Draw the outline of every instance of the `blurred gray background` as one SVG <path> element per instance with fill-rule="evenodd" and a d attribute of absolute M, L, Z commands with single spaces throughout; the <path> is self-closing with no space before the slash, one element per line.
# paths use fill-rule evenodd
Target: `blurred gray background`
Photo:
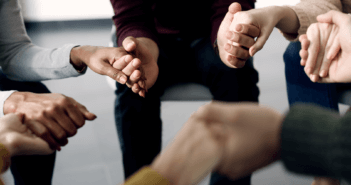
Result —
<path fill-rule="evenodd" d="M 48 81 L 44 82 L 52 92 L 62 93 L 75 99 L 86 106 L 89 110 L 97 115 L 97 119 L 88 123 L 78 131 L 77 135 L 69 139 L 69 144 L 60 151 L 57 156 L 53 181 L 54 185 L 65 185 L 69 184 L 80 185 L 111 185 L 121 183 L 123 179 L 123 173 L 121 155 L 116 130 L 113 113 L 115 95 L 113 91 L 108 85 L 105 77 L 88 70 L 85 75 L 75 78 Z M 108 0 L 103 1 L 83 0 L 63 0 L 59 1 L 49 0 L 22 0 L 25 21 L 29 22 L 28 33 L 34 43 L 40 46 L 50 48 L 59 47 L 67 43 L 87 45 L 107 46 L 110 40 L 112 22 L 111 17 L 113 13 Z M 274 108 L 283 113 L 288 110 L 288 105 L 284 72 L 283 53 L 288 43 L 275 28 L 264 48 L 254 56 L 254 64 L 259 73 L 260 104 Z M 193 112 L 206 102 L 176 102 L 168 101 L 162 103 L 163 137 L 163 148 L 168 144 Z M 251 184 L 270 185 L 311 184 L 312 178 L 289 173 L 284 168 L 280 161 L 273 164 L 254 173 Z M 281 5 L 283 1 L 268 1 L 258 0 L 257 7 L 272 5 Z M 12 174 L 8 171 L 4 176 L 5 183 L 9 185 L 13 184 Z M 290 5 L 297 4 L 297 0 L 283 2 Z M 208 177 L 201 183 L 208 184 Z M 345 105 L 342 109 L 347 109 Z"/>

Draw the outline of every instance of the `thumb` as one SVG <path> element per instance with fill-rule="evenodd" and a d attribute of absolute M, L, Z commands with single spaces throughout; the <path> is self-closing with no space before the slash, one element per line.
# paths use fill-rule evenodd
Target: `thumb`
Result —
<path fill-rule="evenodd" d="M 124 84 L 126 83 L 128 79 L 126 75 L 121 71 L 117 69 L 116 69 L 108 63 L 103 61 L 101 62 L 97 62 L 95 66 L 90 66 L 91 69 L 99 74 L 105 75 L 108 76 L 114 80 L 122 84 Z"/>
<path fill-rule="evenodd" d="M 327 13 L 317 16 L 317 21 L 323 23 L 330 23 L 338 25 L 336 26 L 340 26 L 344 24 L 346 24 L 344 23 L 350 19 L 350 16 L 346 14 L 333 10 L 332 10 Z"/>
<path fill-rule="evenodd" d="M 252 57 L 260 50 L 261 50 L 268 39 L 270 34 L 270 32 L 266 31 L 265 31 L 262 27 L 261 32 L 256 41 L 254 45 L 250 47 L 249 52 L 250 56 Z"/>
<path fill-rule="evenodd" d="M 231 4 L 228 9 L 228 12 L 233 15 L 238 12 L 242 10 L 241 5 L 239 3 L 235 2 Z"/>
<path fill-rule="evenodd" d="M 122 43 L 123 48 L 128 52 L 131 52 L 135 50 L 137 46 L 138 41 L 136 40 L 137 39 L 131 36 L 129 36 L 125 38 Z"/>
<path fill-rule="evenodd" d="M 86 107 L 78 103 L 77 106 L 80 111 L 83 115 L 86 120 L 92 120 L 96 119 L 97 116 L 93 113 L 89 112 Z"/>

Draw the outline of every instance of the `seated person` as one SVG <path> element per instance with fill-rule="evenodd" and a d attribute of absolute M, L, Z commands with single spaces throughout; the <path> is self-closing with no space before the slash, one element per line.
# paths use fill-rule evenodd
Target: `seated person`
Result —
<path fill-rule="evenodd" d="M 306 0 L 294 6 L 273 6 L 245 11 L 237 12 L 235 15 L 230 27 L 231 32 L 227 33 L 227 38 L 235 45 L 243 45 L 242 42 L 248 42 L 248 36 L 237 31 L 239 30 L 243 30 L 246 24 L 255 26 L 260 29 L 260 33 L 255 42 L 249 49 L 251 57 L 252 56 L 263 47 L 270 35 L 274 27 L 279 29 L 288 40 L 297 40 L 299 35 L 306 33 L 307 27 L 314 22 L 316 22 L 316 16 L 329 10 L 342 10 L 345 12 L 351 12 L 351 1 L 346 1 L 332 0 L 334 1 L 324 0 L 320 1 Z M 313 81 L 317 81 L 320 75 L 318 69 L 312 70 L 309 66 L 305 67 L 305 70 L 309 76 L 306 75 L 303 69 L 300 65 L 300 58 L 298 54 L 300 49 L 299 43 L 291 43 L 284 55 L 287 85 L 289 104 L 292 105 L 298 102 L 309 103 L 313 103 L 333 109 L 338 110 L 337 91 L 335 85 L 316 85 L 311 82 L 309 78 Z M 224 61 L 227 66 L 234 67 L 241 67 L 242 63 L 233 61 Z M 236 54 L 231 50 L 226 51 L 235 58 Z M 326 75 L 325 71 L 321 71 L 321 75 Z"/>
<path fill-rule="evenodd" d="M 123 158 L 124 174 L 126 179 L 142 167 L 151 163 L 161 150 L 162 122 L 160 118 L 160 97 L 167 86 L 177 83 L 186 82 L 194 82 L 202 84 L 210 88 L 214 100 L 230 102 L 247 101 L 257 102 L 259 93 L 257 85 L 258 75 L 253 66 L 247 48 L 236 48 L 240 54 L 240 60 L 249 62 L 240 69 L 232 69 L 225 66 L 221 60 L 225 59 L 224 46 L 227 40 L 224 34 L 229 28 L 230 23 L 233 17 L 233 13 L 227 13 L 229 5 L 233 2 L 232 0 L 190 1 L 181 0 L 171 4 L 167 1 L 156 1 L 136 0 L 132 3 L 128 0 L 110 0 L 115 12 L 113 19 L 116 27 L 117 44 L 119 48 L 123 48 L 141 61 L 141 68 L 145 78 L 145 88 L 147 92 L 145 98 L 140 97 L 141 87 L 137 84 L 129 85 L 117 84 L 115 107 L 115 121 Z M 250 176 L 249 176 L 235 182 L 213 173 L 210 184 L 250 184 Z M 254 5 L 254 0 L 239 0 L 244 10 L 252 9 Z M 219 57 L 216 53 L 216 39 L 218 44 Z M 232 8 L 234 13 L 238 8 Z"/>
<path fill-rule="evenodd" d="M 94 71 L 102 75 L 106 75 L 123 84 L 138 80 L 141 74 L 139 70 L 140 60 L 126 54 L 120 55 L 117 54 L 120 49 L 91 46 L 81 46 L 69 44 L 59 48 L 51 49 L 47 49 L 36 46 L 32 44 L 30 38 L 27 36 L 23 21 L 18 0 L 0 1 L 0 22 L 1 26 L 0 37 L 0 64 L 1 68 L 0 79 L 0 116 L 6 115 L 10 113 L 20 113 L 24 114 L 24 122 L 32 132 L 43 139 L 48 142 L 52 150 L 59 150 L 68 142 L 67 138 L 76 134 L 78 128 L 82 127 L 86 120 L 93 120 L 97 117 L 88 111 L 85 107 L 71 98 L 60 94 L 51 94 L 47 88 L 37 81 L 72 77 L 82 75 L 86 70 L 87 66 Z M 25 156 L 13 157 L 12 161 L 11 170 L 15 179 L 16 185 L 23 184 L 42 184 L 47 185 L 51 184 L 55 157 L 54 153 L 46 156 Z"/>

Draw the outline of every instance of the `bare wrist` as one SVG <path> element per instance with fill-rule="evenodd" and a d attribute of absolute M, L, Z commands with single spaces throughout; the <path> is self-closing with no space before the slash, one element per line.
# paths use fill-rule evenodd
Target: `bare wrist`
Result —
<path fill-rule="evenodd" d="M 84 53 L 82 51 L 82 47 L 85 47 L 83 46 L 80 46 L 72 48 L 70 55 L 70 62 L 77 71 L 80 72 L 84 71 L 87 66 L 84 61 L 84 60 L 82 56 L 84 56 Z"/>

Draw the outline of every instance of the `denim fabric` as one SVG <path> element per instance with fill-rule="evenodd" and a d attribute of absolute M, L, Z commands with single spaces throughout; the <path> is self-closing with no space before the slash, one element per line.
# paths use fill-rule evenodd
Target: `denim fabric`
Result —
<path fill-rule="evenodd" d="M 121 148 L 122 152 L 125 178 L 127 178 L 143 166 L 151 163 L 156 156 L 161 150 L 161 142 L 162 122 L 160 118 L 160 97 L 163 93 L 166 87 L 175 83 L 184 82 L 194 82 L 202 84 L 209 88 L 215 100 L 228 102 L 247 101 L 258 102 L 259 90 L 257 86 L 258 78 L 258 73 L 253 67 L 251 58 L 243 69 L 233 69 L 226 66 L 215 53 L 209 38 L 189 39 L 167 35 L 158 37 L 161 42 L 159 46 L 160 52 L 158 63 L 160 71 L 158 79 L 155 84 L 146 95 L 146 98 L 141 98 L 124 85 L 117 84 L 115 107 L 115 120 Z M 250 176 L 245 180 L 233 182 L 226 178 L 217 174 L 214 174 L 210 184 L 250 184 Z"/>
<path fill-rule="evenodd" d="M 26 156 L 17 156 L 11 158 L 11 171 L 14 177 L 15 185 L 50 185 L 52 180 L 55 160 L 56 152 L 50 155 L 46 155 L 38 156 L 40 155 Z M 28 92 L 39 93 L 50 93 L 46 86 L 41 83 L 37 82 L 19 82 L 10 80 L 5 77 L 0 70 L 0 90 L 2 91 L 11 90 L 15 90 Z"/>
<path fill-rule="evenodd" d="M 304 71 L 304 67 L 300 65 L 300 59 L 299 52 L 301 48 L 300 42 L 291 42 L 286 50 L 284 54 L 285 70 L 286 81 L 288 98 L 290 107 L 296 103 L 312 103 L 329 109 L 338 111 L 338 97 L 336 84 L 329 84 L 315 83 L 310 80 Z"/>

